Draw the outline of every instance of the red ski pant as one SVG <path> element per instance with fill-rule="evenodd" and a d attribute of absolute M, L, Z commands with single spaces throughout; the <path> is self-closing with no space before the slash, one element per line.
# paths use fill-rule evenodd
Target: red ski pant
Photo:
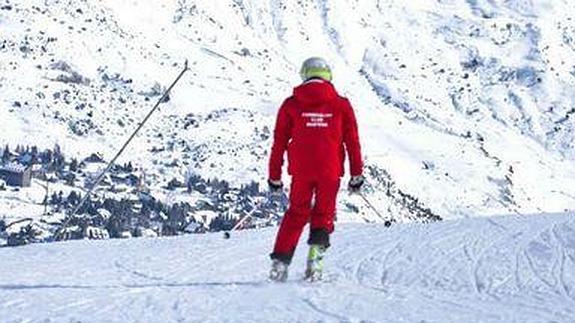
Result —
<path fill-rule="evenodd" d="M 277 235 L 274 250 L 272 257 L 283 259 L 290 261 L 302 232 L 305 225 L 310 221 L 310 235 L 314 231 L 324 231 L 327 236 L 334 231 L 334 219 L 336 211 L 336 200 L 340 182 L 340 178 L 332 179 L 321 179 L 311 180 L 294 177 L 291 184 L 289 207 L 284 216 Z"/>

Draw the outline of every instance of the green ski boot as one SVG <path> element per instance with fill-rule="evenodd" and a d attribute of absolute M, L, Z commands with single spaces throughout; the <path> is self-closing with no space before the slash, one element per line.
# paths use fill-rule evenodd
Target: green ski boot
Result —
<path fill-rule="evenodd" d="M 307 262 L 307 267 L 305 273 L 305 279 L 312 282 L 319 281 L 322 279 L 323 267 L 323 257 L 325 253 L 326 249 L 324 246 L 318 245 L 310 245 Z"/>

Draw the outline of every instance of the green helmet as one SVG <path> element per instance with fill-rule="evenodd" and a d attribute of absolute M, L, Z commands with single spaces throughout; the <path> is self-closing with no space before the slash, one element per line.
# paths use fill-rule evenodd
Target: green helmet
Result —
<path fill-rule="evenodd" d="M 332 81 L 332 74 L 331 69 L 327 62 L 323 58 L 317 57 L 311 57 L 304 61 L 300 71 L 300 75 L 303 81 L 307 81 L 311 78 L 317 77 L 328 81 Z"/>

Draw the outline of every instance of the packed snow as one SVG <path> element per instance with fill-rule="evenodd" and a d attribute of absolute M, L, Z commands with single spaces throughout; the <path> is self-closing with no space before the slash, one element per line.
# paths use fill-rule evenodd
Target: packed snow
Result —
<path fill-rule="evenodd" d="M 555 214 L 482 218 L 448 221 L 426 225 L 414 224 L 387 227 L 373 224 L 344 224 L 338 226 L 325 262 L 325 280 L 318 283 L 303 282 L 306 248 L 302 245 L 296 254 L 287 283 L 271 283 L 266 280 L 270 262 L 267 255 L 272 247 L 275 229 L 238 231 L 227 241 L 219 234 L 195 235 L 173 238 L 136 239 L 100 241 L 75 241 L 0 249 L 2 272 L 0 276 L 0 320 L 6 322 L 395 322 L 575 322 L 575 214 Z"/>

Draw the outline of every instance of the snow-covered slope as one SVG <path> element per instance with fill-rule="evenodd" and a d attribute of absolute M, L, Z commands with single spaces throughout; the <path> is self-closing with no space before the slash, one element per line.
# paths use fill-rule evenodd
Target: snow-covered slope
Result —
<path fill-rule="evenodd" d="M 302 60 L 311 55 L 323 56 L 333 63 L 336 86 L 351 99 L 357 110 L 370 183 L 369 195 L 380 208 L 400 221 L 410 219 L 402 204 L 406 194 L 444 218 L 493 214 L 561 211 L 575 207 L 575 157 L 573 117 L 575 90 L 575 42 L 573 38 L 575 9 L 569 0 L 514 1 L 340 0 L 297 1 L 260 1 L 238 0 L 207 1 L 47 0 L 0 0 L 0 115 L 2 144 L 33 144 L 49 148 L 57 141 L 67 153 L 84 156 L 99 150 L 108 159 L 141 120 L 161 90 L 179 71 L 185 59 L 189 59 L 192 69 L 120 162 L 131 161 L 143 167 L 157 188 L 176 176 L 183 180 L 189 174 L 225 179 L 238 185 L 254 179 L 264 183 L 271 132 L 277 107 L 299 81 L 297 71 Z"/>
<path fill-rule="evenodd" d="M 410 224 L 386 228 L 382 225 L 350 224 L 339 226 L 326 260 L 326 282 L 312 284 L 302 281 L 305 249 L 301 248 L 296 254 L 288 282 L 284 284 L 267 283 L 266 279 L 274 229 L 240 231 L 229 240 L 223 240 L 220 234 L 196 235 L 174 238 L 97 241 L 78 241 L 0 249 L 2 272 L 0 276 L 0 320 L 5 322 L 260 322 L 575 322 L 575 221 L 572 214 L 553 215 L 498 217 L 448 221 L 426 225 Z"/>

